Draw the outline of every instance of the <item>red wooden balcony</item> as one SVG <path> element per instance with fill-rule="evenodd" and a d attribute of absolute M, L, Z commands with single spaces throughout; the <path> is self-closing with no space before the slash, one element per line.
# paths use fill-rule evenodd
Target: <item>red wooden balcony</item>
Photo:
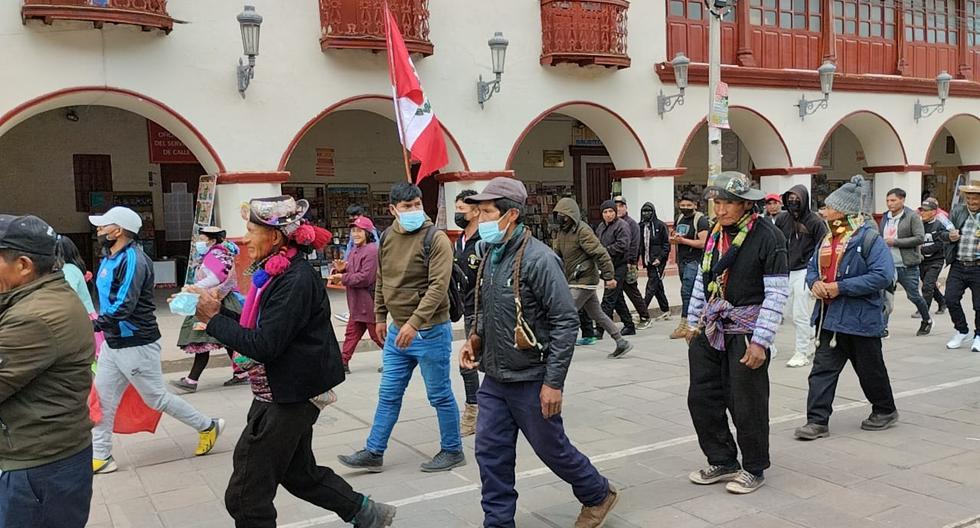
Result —
<path fill-rule="evenodd" d="M 96 28 L 101 28 L 103 24 L 108 23 L 138 26 L 147 31 L 158 29 L 168 33 L 173 29 L 174 21 L 167 13 L 167 0 L 24 0 L 22 8 L 22 19 L 25 24 L 30 20 L 40 20 L 49 25 L 58 20 L 91 22 Z"/>
<path fill-rule="evenodd" d="M 385 0 L 320 0 L 321 36 L 321 49 L 325 51 L 329 49 L 367 49 L 377 51 L 386 50 L 384 11 Z M 409 52 L 430 56 L 433 52 L 433 45 L 429 40 L 429 19 L 428 0 L 386 0 L 397 22 Z"/>
<path fill-rule="evenodd" d="M 561 63 L 572 63 L 580 65 L 596 65 L 619 68 L 629 67 L 631 62 L 627 52 L 627 11 L 630 3 L 625 0 L 541 0 L 542 45 L 541 64 L 550 65 Z"/>

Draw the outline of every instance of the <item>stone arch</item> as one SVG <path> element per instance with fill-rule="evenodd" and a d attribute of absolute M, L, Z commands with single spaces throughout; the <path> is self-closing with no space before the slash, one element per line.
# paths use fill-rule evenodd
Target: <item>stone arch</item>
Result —
<path fill-rule="evenodd" d="M 742 106 L 732 106 L 729 110 L 729 118 L 731 129 L 738 137 L 750 154 L 757 169 L 792 167 L 792 159 L 783 137 L 770 120 L 753 108 Z M 690 145 L 706 122 L 706 118 L 700 120 L 691 131 L 680 152 L 675 165 L 679 167 L 683 165 L 684 158 Z"/>
<path fill-rule="evenodd" d="M 881 167 L 888 166 L 904 166 L 908 164 L 908 160 L 905 149 L 900 137 L 895 128 L 889 121 L 879 114 L 866 110 L 860 110 L 844 116 L 828 129 L 823 139 L 817 146 L 818 150 L 813 164 L 818 165 L 819 152 L 822 146 L 840 126 L 845 126 L 855 135 L 860 142 L 866 159 L 869 166 Z"/>
<path fill-rule="evenodd" d="M 938 127 L 930 142 L 926 145 L 926 149 L 922 157 L 923 163 L 929 163 L 931 147 L 945 128 L 954 137 L 961 160 L 963 165 L 968 166 L 980 165 L 980 117 L 966 113 L 954 115 Z"/>

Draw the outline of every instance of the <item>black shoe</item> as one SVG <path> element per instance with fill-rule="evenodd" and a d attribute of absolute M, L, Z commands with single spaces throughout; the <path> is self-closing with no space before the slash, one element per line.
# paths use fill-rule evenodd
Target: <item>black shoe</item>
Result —
<path fill-rule="evenodd" d="M 382 528 L 391 526 L 396 514 L 396 507 L 391 505 L 376 502 L 365 496 L 364 501 L 360 510 L 352 521 L 353 526 L 360 528 Z"/>
<path fill-rule="evenodd" d="M 461 452 L 455 452 L 441 451 L 429 462 L 423 463 L 420 467 L 422 472 L 428 473 L 449 471 L 457 467 L 466 465 L 465 455 Z"/>
<path fill-rule="evenodd" d="M 689 475 L 689 480 L 695 484 L 706 485 L 724 481 L 732 481 L 741 471 L 740 466 L 736 465 L 730 466 L 712 465 L 704 469 L 693 472 Z"/>
<path fill-rule="evenodd" d="M 171 380 L 170 384 L 182 390 L 186 393 L 193 393 L 197 391 L 198 385 L 197 383 L 192 383 L 188 382 L 186 377 L 183 377 L 177 380 Z"/>
<path fill-rule="evenodd" d="M 797 438 L 803 440 L 814 440 L 829 436 L 829 426 L 812 423 L 808 423 L 803 426 L 796 429 L 794 435 Z"/>
<path fill-rule="evenodd" d="M 351 372 L 349 365 L 345 364 L 343 366 L 345 374 L 350 374 Z"/>
<path fill-rule="evenodd" d="M 629 342 L 621 338 L 617 341 L 617 345 L 615 350 L 607 356 L 607 358 L 614 359 L 618 359 L 624 356 L 633 349 L 633 345 Z"/>
<path fill-rule="evenodd" d="M 634 327 L 626 327 L 621 331 L 621 335 L 625 336 L 629 336 L 636 335 L 636 328 Z"/>
<path fill-rule="evenodd" d="M 883 332 L 881 336 L 882 339 L 888 339 L 890 336 L 889 330 L 886 327 Z"/>
<path fill-rule="evenodd" d="M 916 335 L 919 336 L 925 336 L 930 334 L 933 327 L 933 323 L 931 319 L 927 321 L 923 321 L 920 323 L 920 327 Z"/>
<path fill-rule="evenodd" d="M 945 304 L 940 304 L 938 309 L 935 313 L 938 315 L 942 315 L 946 313 L 947 308 Z"/>
<path fill-rule="evenodd" d="M 227 387 L 232 386 L 242 385 L 249 384 L 249 379 L 247 375 L 241 376 L 234 375 L 229 379 L 222 384 Z"/>
<path fill-rule="evenodd" d="M 339 462 L 345 466 L 354 469 L 364 470 L 369 472 L 376 473 L 383 471 L 383 455 L 375 454 L 365 449 L 363 449 L 351 455 L 340 455 L 337 457 Z"/>
<path fill-rule="evenodd" d="M 877 414 L 873 413 L 866 419 L 862 422 L 861 427 L 863 430 L 876 431 L 884 430 L 890 427 L 897 422 L 899 415 L 897 411 L 887 414 Z"/>

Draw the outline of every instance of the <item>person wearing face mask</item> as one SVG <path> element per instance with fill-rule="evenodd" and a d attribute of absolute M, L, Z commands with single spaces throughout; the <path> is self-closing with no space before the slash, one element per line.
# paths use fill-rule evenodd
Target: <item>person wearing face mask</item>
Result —
<path fill-rule="evenodd" d="M 648 329 L 652 323 L 647 306 L 648 306 L 638 288 L 638 265 L 642 246 L 641 235 L 641 230 L 638 223 L 629 216 L 628 204 L 622 195 L 616 195 L 613 199 L 615 203 L 618 217 L 626 222 L 630 239 L 630 248 L 627 254 L 627 272 L 623 287 L 624 296 L 621 309 L 629 311 L 626 305 L 626 299 L 630 300 L 637 312 L 639 319 L 636 328 L 640 330 Z"/>
<path fill-rule="evenodd" d="M 571 198 L 560 199 L 553 210 L 555 223 L 559 225 L 559 230 L 553 242 L 553 249 L 564 264 L 564 275 L 570 286 L 576 310 L 585 310 L 590 318 L 596 321 L 616 341 L 616 349 L 607 357 L 616 359 L 622 357 L 632 349 L 633 345 L 624 339 L 615 324 L 602 310 L 596 291 L 601 276 L 607 290 L 616 288 L 615 268 L 608 253 L 587 223 L 579 220 L 581 214 L 578 204 Z M 583 344 L 593 344 L 594 339 Z"/>
<path fill-rule="evenodd" d="M 342 351 L 342 357 L 345 374 L 351 373 L 349 365 L 357 346 L 365 332 L 369 333 L 371 340 L 380 347 L 384 346 L 378 335 L 374 321 L 374 294 L 378 260 L 376 239 L 373 234 L 376 230 L 373 222 L 367 216 L 357 216 L 349 226 L 351 239 L 355 244 L 354 249 L 346 257 L 346 265 L 343 272 L 334 272 L 329 278 L 332 282 L 344 284 L 349 311 L 349 318 L 346 328 Z"/>
<path fill-rule="evenodd" d="M 824 238 L 827 232 L 826 222 L 810 209 L 810 198 L 806 185 L 796 185 L 783 194 L 781 201 L 785 204 L 786 212 L 777 217 L 776 224 L 787 239 L 787 255 L 790 272 L 790 297 L 787 301 L 792 308 L 792 318 L 795 328 L 795 353 L 787 362 L 787 367 L 802 367 L 810 364 L 813 358 L 814 350 L 813 344 L 814 330 L 810 323 L 812 298 L 806 284 L 807 268 L 816 248 Z"/>
<path fill-rule="evenodd" d="M 676 218 L 673 231 L 670 237 L 670 243 L 676 246 L 676 259 L 681 281 L 681 291 L 682 305 L 681 320 L 670 336 L 671 339 L 686 338 L 688 328 L 686 322 L 691 296 L 698 271 L 698 267 L 702 260 L 706 238 L 710 225 L 707 217 L 696 210 L 699 198 L 695 193 L 685 192 L 677 203 L 680 215 Z"/>
<path fill-rule="evenodd" d="M 524 184 L 515 179 L 499 177 L 490 181 L 482 193 L 467 198 L 467 202 L 479 205 L 481 235 L 488 249 L 481 268 L 476 304 L 476 327 L 460 352 L 460 364 L 468 368 L 478 368 L 486 374 L 478 394 L 479 413 L 476 440 L 476 456 L 480 471 L 484 527 L 514 528 L 518 494 L 514 487 L 518 431 L 522 433 L 542 461 L 560 478 L 572 486 L 575 497 L 583 505 L 574 528 L 597 528 L 603 525 L 618 501 L 619 493 L 587 458 L 572 445 L 565 433 L 561 415 L 563 388 L 574 350 L 578 321 L 575 305 L 559 259 L 547 245 L 533 237 L 523 222 L 527 192 Z"/>
<path fill-rule="evenodd" d="M 440 432 L 440 451 L 429 461 L 421 465 L 422 472 L 443 472 L 466 464 L 460 433 L 460 416 L 450 380 L 452 337 L 449 292 L 453 267 L 452 245 L 446 233 L 436 229 L 423 211 L 421 190 L 410 182 L 399 182 L 391 187 L 389 209 L 396 219 L 393 225 L 380 236 L 379 263 L 375 293 L 376 332 L 385 343 L 383 353 L 384 368 L 374 421 L 364 449 L 337 457 L 342 464 L 353 469 L 377 472 L 383 471 L 383 457 L 400 412 L 405 391 L 416 367 L 420 368 L 430 404 L 436 411 Z M 394 321 L 390 327 L 387 322 L 389 314 Z M 425 248 L 427 238 L 430 242 L 428 255 Z M 481 238 L 487 239 L 481 229 Z"/>
<path fill-rule="evenodd" d="M 226 232 L 215 226 L 208 226 L 200 229 L 200 234 L 195 243 L 195 248 L 200 264 L 195 271 L 195 282 L 191 285 L 183 287 L 183 291 L 201 292 L 214 290 L 222 300 L 223 306 L 231 311 L 240 311 L 241 307 L 235 270 L 235 259 L 239 252 L 238 248 L 235 244 L 225 241 Z M 178 339 L 177 346 L 186 353 L 194 355 L 194 362 L 188 375 L 177 380 L 170 381 L 172 385 L 186 392 L 196 392 L 200 377 L 209 362 L 211 352 L 225 347 L 205 332 L 206 326 L 190 315 L 184 319 Z M 223 383 L 225 387 L 249 383 L 247 374 L 232 361 L 233 376 Z M 226 350 L 230 359 L 234 360 L 234 351 Z"/>
<path fill-rule="evenodd" d="M 103 255 L 96 281 L 99 297 L 99 316 L 94 322 L 96 331 L 102 331 L 105 339 L 99 359 L 95 382 L 104 419 L 93 428 L 93 472 L 110 473 L 119 469 L 111 455 L 113 427 L 116 411 L 126 387 L 131 383 L 145 403 L 154 410 L 164 412 L 198 432 L 199 438 L 195 456 L 206 455 L 212 450 L 224 427 L 224 420 L 208 417 L 165 388 L 160 363 L 160 333 L 154 312 L 154 283 L 152 262 L 135 241 L 142 226 L 142 219 L 139 214 L 125 207 L 113 207 L 105 215 L 89 217 L 90 223 L 97 228 L 97 235 L 103 247 Z"/>
<path fill-rule="evenodd" d="M 614 281 L 610 283 L 612 287 L 606 286 L 601 303 L 602 311 L 611 319 L 615 310 L 623 324 L 622 335 L 635 335 L 636 329 L 632 316 L 624 301 L 624 289 L 626 282 L 628 270 L 628 259 L 631 249 L 631 240 L 628 224 L 618 216 L 616 204 L 613 200 L 605 200 L 600 207 L 603 220 L 596 229 L 596 234 L 612 261 L 614 268 Z M 597 336 L 600 340 L 604 330 L 600 327 L 597 332 Z"/>
<path fill-rule="evenodd" d="M 463 271 L 467 279 L 463 293 L 464 305 L 464 335 L 469 335 L 474 325 L 474 298 L 477 272 L 482 261 L 482 253 L 476 249 L 480 240 L 479 229 L 479 212 L 476 206 L 465 202 L 466 198 L 478 194 L 473 189 L 461 191 L 456 197 L 454 222 L 464 230 L 454 244 L 454 261 Z M 461 435 L 465 437 L 475 434 L 478 414 L 477 393 L 480 383 L 478 369 L 466 369 L 461 366 L 460 370 L 465 392 L 465 405 L 461 420 Z"/>
<path fill-rule="evenodd" d="M 641 232 L 641 259 L 648 276 L 644 299 L 644 303 L 647 307 L 655 297 L 662 314 L 656 320 L 670 320 L 670 308 L 662 280 L 670 253 L 669 232 L 665 223 L 658 218 L 655 207 L 651 202 L 646 202 L 641 209 L 641 220 L 639 224 Z"/>

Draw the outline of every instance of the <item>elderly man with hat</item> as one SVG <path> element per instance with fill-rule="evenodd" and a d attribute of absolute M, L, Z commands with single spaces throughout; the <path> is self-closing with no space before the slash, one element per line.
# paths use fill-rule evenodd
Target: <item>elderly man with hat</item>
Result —
<path fill-rule="evenodd" d="M 762 192 L 751 187 L 751 182 L 743 173 L 724 171 L 706 193 L 713 200 L 716 222 L 710 231 L 690 302 L 688 324 L 690 382 L 688 405 L 701 447 L 710 466 L 688 475 L 693 483 L 703 485 L 726 481 L 729 493 L 750 494 L 764 484 L 764 470 L 769 467 L 769 420 L 768 416 L 770 351 L 788 296 L 788 271 L 786 241 L 781 231 L 754 211 L 755 203 L 764 197 Z M 737 437 L 732 438 L 726 412 L 731 414 Z M 738 460 L 739 449 L 742 454 L 742 464 Z"/>
<path fill-rule="evenodd" d="M 0 380 L 0 527 L 83 528 L 88 521 L 92 491 L 90 418 L 86 399 L 91 385 L 91 368 L 94 347 L 91 324 L 85 309 L 59 270 L 55 272 L 57 236 L 50 226 L 37 217 L 0 215 Z"/>
<path fill-rule="evenodd" d="M 945 296 L 946 304 L 956 332 L 946 345 L 948 349 L 958 349 L 972 340 L 971 351 L 980 353 L 980 181 L 972 176 L 967 185 L 960 186 L 959 190 L 963 197 L 962 203 L 954 206 L 950 214 L 950 224 L 947 234 L 940 233 L 937 237 L 945 243 L 945 260 L 951 267 L 947 278 Z M 961 302 L 966 289 L 970 289 L 972 298 L 975 322 L 972 335 Z"/>
<path fill-rule="evenodd" d="M 576 498 L 583 504 L 574 528 L 597 528 L 603 525 L 618 500 L 618 492 L 586 457 L 571 444 L 565 433 L 561 416 L 563 387 L 574 349 L 578 323 L 577 313 L 560 261 L 547 245 L 533 237 L 523 223 L 527 192 L 522 182 L 501 176 L 490 181 L 482 193 L 465 198 L 468 203 L 479 204 L 480 234 L 487 251 L 480 267 L 476 300 L 476 329 L 460 352 L 460 364 L 466 368 L 479 367 L 486 375 L 477 396 L 479 408 L 476 441 L 476 456 L 480 470 L 485 528 L 514 528 L 518 494 L 515 489 L 517 435 L 521 432 L 544 463 L 560 478 L 571 485 Z"/>
<path fill-rule="evenodd" d="M 764 200 L 765 206 L 765 217 L 772 222 L 775 223 L 777 218 L 783 210 L 783 204 L 782 197 L 778 194 L 772 193 L 766 195 Z"/>
<path fill-rule="evenodd" d="M 938 201 L 934 198 L 930 197 L 923 200 L 919 208 L 919 215 L 923 222 L 925 239 L 920 248 L 923 258 L 920 268 L 920 277 L 922 285 L 922 295 L 927 307 L 931 306 L 934 298 L 938 305 L 937 315 L 945 313 L 946 309 L 945 297 L 938 287 L 938 279 L 945 265 L 945 244 L 944 239 L 948 239 L 948 229 L 952 226 L 947 216 L 942 215 Z M 912 313 L 914 319 L 922 316 L 917 312 Z"/>

